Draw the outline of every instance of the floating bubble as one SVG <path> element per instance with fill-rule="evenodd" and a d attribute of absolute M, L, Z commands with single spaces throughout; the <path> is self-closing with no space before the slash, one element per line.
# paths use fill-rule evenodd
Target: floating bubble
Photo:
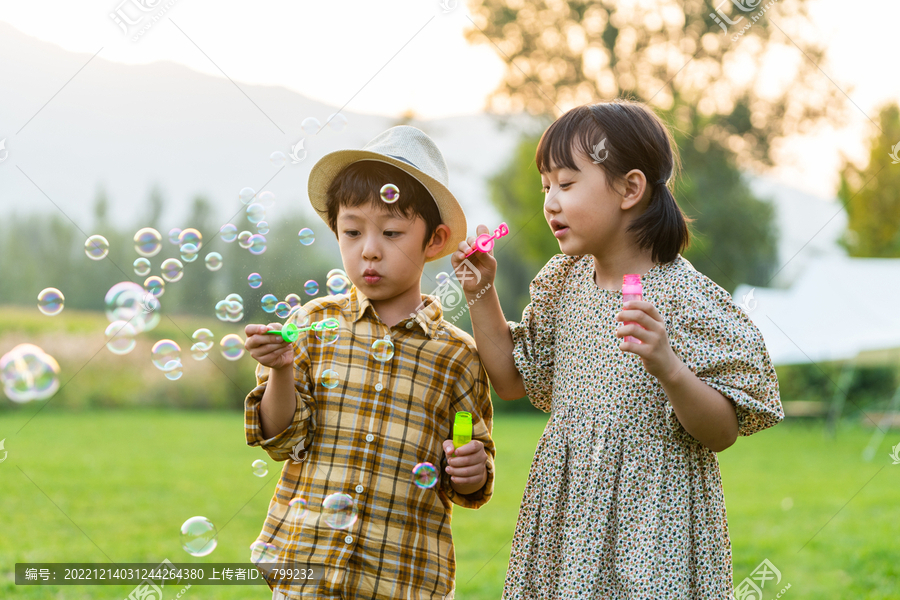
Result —
<path fill-rule="evenodd" d="M 229 334 L 224 336 L 220 342 L 223 356 L 228 360 L 235 361 L 242 357 L 244 353 L 244 341 L 236 334 Z"/>
<path fill-rule="evenodd" d="M 257 224 L 261 221 L 265 219 L 265 213 L 266 215 L 265 207 L 259 203 L 251 203 L 246 210 L 246 216 L 248 221 L 253 224 Z"/>
<path fill-rule="evenodd" d="M 291 500 L 288 505 L 291 518 L 295 520 L 302 520 L 308 513 L 308 505 L 305 499 L 298 496 Z"/>
<path fill-rule="evenodd" d="M 196 229 L 190 228 L 182 230 L 178 237 L 178 242 L 179 246 L 183 246 L 186 244 L 193 244 L 199 250 L 202 246 L 202 234 Z"/>
<path fill-rule="evenodd" d="M 229 223 L 224 225 L 220 228 L 220 236 L 223 241 L 227 243 L 230 243 L 235 241 L 237 237 L 237 227 L 234 225 Z"/>
<path fill-rule="evenodd" d="M 310 322 L 310 318 L 308 312 L 299 304 L 292 308 L 288 316 L 298 327 L 302 328 L 308 326 Z"/>
<path fill-rule="evenodd" d="M 326 388 L 331 389 L 335 388 L 339 383 L 339 374 L 335 371 L 331 369 L 327 369 L 322 372 L 321 381 L 322 385 Z"/>
<path fill-rule="evenodd" d="M 168 233 L 168 239 L 171 244 L 176 245 L 180 245 L 180 236 L 183 230 L 179 228 L 172 228 Z"/>
<path fill-rule="evenodd" d="M 270 154 L 270 160 L 275 166 L 280 167 L 284 165 L 286 158 L 283 152 L 279 151 L 275 151 Z"/>
<path fill-rule="evenodd" d="M 59 388 L 59 377 L 60 369 L 56 360 L 37 346 L 30 344 L 19 344 L 0 358 L 0 375 L 6 396 L 12 401 L 20 403 L 36 400 L 41 400 L 51 397 Z"/>
<path fill-rule="evenodd" d="M 222 300 L 217 302 L 215 306 L 215 313 L 217 318 L 222 321 L 226 322 L 230 322 L 230 316 L 228 311 L 228 307 L 229 303 L 227 300 Z"/>
<path fill-rule="evenodd" d="M 164 293 L 165 283 L 159 276 L 150 276 L 144 282 L 144 289 L 158 299 Z"/>
<path fill-rule="evenodd" d="M 214 344 L 214 335 L 208 328 L 199 328 L 192 335 L 192 339 L 194 343 L 199 345 L 202 349 L 207 351 L 211 349 Z"/>
<path fill-rule="evenodd" d="M 161 266 L 162 277 L 168 282 L 177 282 L 183 277 L 183 264 L 178 259 L 172 258 L 164 260 Z"/>
<path fill-rule="evenodd" d="M 162 236 L 156 229 L 148 227 L 140 229 L 136 232 L 133 239 L 135 250 L 141 257 L 152 257 L 159 253 L 162 247 Z"/>
<path fill-rule="evenodd" d="M 317 134 L 321 128 L 321 123 L 317 118 L 313 117 L 308 117 L 301 122 L 301 128 L 304 134 L 308 136 Z"/>
<path fill-rule="evenodd" d="M 336 341 L 339 336 L 339 330 L 336 324 L 336 320 L 329 321 L 320 321 L 314 324 L 313 328 L 317 339 L 324 344 L 330 344 Z"/>
<path fill-rule="evenodd" d="M 265 294 L 261 299 L 261 306 L 263 310 L 267 313 L 273 313 L 278 302 L 277 297 L 272 294 Z"/>
<path fill-rule="evenodd" d="M 207 556 L 214 551 L 217 545 L 217 530 L 213 523 L 205 517 L 201 516 L 195 516 L 184 522 L 181 527 L 181 545 L 188 554 L 197 557 Z"/>
<path fill-rule="evenodd" d="M 306 246 L 311 245 L 315 240 L 314 232 L 308 228 L 304 228 L 299 231 L 298 235 L 300 243 Z"/>
<path fill-rule="evenodd" d="M 249 231 L 245 231 L 240 232 L 238 236 L 238 243 L 241 248 L 246 249 L 250 247 L 250 239 L 253 234 Z"/>
<path fill-rule="evenodd" d="M 318 283 L 313 280 L 308 280 L 304 285 L 304 290 L 307 295 L 312 296 L 316 295 L 318 292 Z"/>
<path fill-rule="evenodd" d="M 371 345 L 371 351 L 374 359 L 383 362 L 389 361 L 394 356 L 394 344 L 388 339 L 378 339 Z"/>
<path fill-rule="evenodd" d="M 326 523 L 333 529 L 346 529 L 352 526 L 356 522 L 358 514 L 357 508 L 351 496 L 343 493 L 329 494 L 324 500 L 322 507 L 322 515 Z"/>
<path fill-rule="evenodd" d="M 125 321 L 130 323 L 137 332 L 148 331 L 152 329 L 159 323 L 160 317 L 159 313 L 160 303 L 157 296 L 150 289 L 146 289 L 135 283 L 129 281 L 116 284 L 109 289 L 104 298 L 105 313 L 110 323 L 117 321 Z"/>
<path fill-rule="evenodd" d="M 85 253 L 91 260 L 101 260 L 107 256 L 109 251 L 109 243 L 106 238 L 101 235 L 91 235 L 85 242 Z"/>
<path fill-rule="evenodd" d="M 195 261 L 198 255 L 199 248 L 195 245 L 191 243 L 187 243 L 180 246 L 181 258 L 184 262 L 190 263 Z"/>
<path fill-rule="evenodd" d="M 327 280 L 326 285 L 332 295 L 338 295 L 347 293 L 350 287 L 351 283 L 348 277 L 342 273 L 338 273 L 330 276 Z"/>
<path fill-rule="evenodd" d="M 400 194 L 398 187 L 396 185 L 388 183 L 383 186 L 380 190 L 380 196 L 383 201 L 390 204 L 394 203 L 399 200 Z"/>
<path fill-rule="evenodd" d="M 241 202 L 245 205 L 249 204 L 253 199 L 255 195 L 255 192 L 252 188 L 246 187 L 240 190 L 239 194 L 239 198 Z"/>
<path fill-rule="evenodd" d="M 285 298 L 285 302 L 292 308 L 293 308 L 301 304 L 301 298 L 297 294 L 288 294 Z"/>
<path fill-rule="evenodd" d="M 275 194 L 272 192 L 267 190 L 260 193 L 257 198 L 258 202 L 265 208 L 272 208 L 275 203 Z"/>
<path fill-rule="evenodd" d="M 38 295 L 38 308 L 41 313 L 48 316 L 55 316 L 61 313 L 64 307 L 65 298 L 60 290 L 51 287 L 43 289 Z"/>
<path fill-rule="evenodd" d="M 450 281 L 450 275 L 445 272 L 441 272 L 436 275 L 436 281 L 439 286 L 442 286 L 446 284 Z"/>
<path fill-rule="evenodd" d="M 210 252 L 205 258 L 205 263 L 208 270 L 213 272 L 217 271 L 221 269 L 223 265 L 223 260 L 221 255 L 217 252 Z"/>
<path fill-rule="evenodd" d="M 170 380 L 176 380 L 180 379 L 183 373 L 181 360 L 179 359 L 175 360 L 172 360 L 168 362 L 163 370 L 165 377 Z"/>
<path fill-rule="evenodd" d="M 287 317 L 290 313 L 291 307 L 287 302 L 282 302 L 277 303 L 275 307 L 275 313 L 278 317 L 283 319 Z"/>
<path fill-rule="evenodd" d="M 236 302 L 241 305 L 243 304 L 243 300 L 241 296 L 236 293 L 232 293 L 227 296 L 226 296 L 225 300 L 229 301 L 230 302 Z"/>
<path fill-rule="evenodd" d="M 328 126 L 335 132 L 342 132 L 346 128 L 347 124 L 347 118 L 343 114 L 339 113 L 335 113 L 330 115 L 327 122 Z"/>
<path fill-rule="evenodd" d="M 426 462 L 416 464 L 412 471 L 415 485 L 423 489 L 428 489 L 433 487 L 436 483 L 438 479 L 437 474 L 437 470 L 433 464 Z"/>
<path fill-rule="evenodd" d="M 248 277 L 248 283 L 251 288 L 256 289 L 262 286 L 262 277 L 257 273 L 251 273 Z"/>
<path fill-rule="evenodd" d="M 267 222 L 263 220 L 258 223 L 257 224 L 257 233 L 262 234 L 264 235 L 269 233 L 269 227 Z"/>
<path fill-rule="evenodd" d="M 273 563 L 277 561 L 278 554 L 278 550 L 276 546 L 272 544 L 257 540 L 250 545 L 251 557 L 251 562 L 254 564 L 267 563 Z"/>
<path fill-rule="evenodd" d="M 145 276 L 149 273 L 151 269 L 151 265 L 150 261 L 146 258 L 141 257 L 135 260 L 133 264 L 134 273 L 139 276 Z"/>
<path fill-rule="evenodd" d="M 124 321 L 114 321 L 108 325 L 104 333 L 107 338 L 106 348 L 115 355 L 123 355 L 132 351 L 136 345 L 136 338 L 137 332 L 130 322 Z"/>
<path fill-rule="evenodd" d="M 151 359 L 153 364 L 160 370 L 165 371 L 171 362 L 180 362 L 180 348 L 176 342 L 167 339 L 163 339 L 156 342 L 151 349 Z"/>
<path fill-rule="evenodd" d="M 252 254 L 259 255 L 265 252 L 267 248 L 267 240 L 263 235 L 259 234 L 255 234 L 250 237 L 248 251 Z"/>
<path fill-rule="evenodd" d="M 208 355 L 208 350 L 204 349 L 201 344 L 194 343 L 191 347 L 191 352 L 192 358 L 197 361 L 204 360 Z"/>
<path fill-rule="evenodd" d="M 268 471 L 266 462 L 260 459 L 257 459 L 252 462 L 253 473 L 255 476 L 260 477 L 267 475 Z"/>

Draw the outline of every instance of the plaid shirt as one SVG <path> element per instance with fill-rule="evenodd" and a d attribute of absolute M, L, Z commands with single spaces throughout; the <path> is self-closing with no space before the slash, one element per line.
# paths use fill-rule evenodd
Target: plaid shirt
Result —
<path fill-rule="evenodd" d="M 492 416 L 489 381 L 470 335 L 444 320 L 438 298 L 425 295 L 416 315 L 387 328 L 364 295 L 353 285 L 348 296 L 330 296 L 313 300 L 287 320 L 302 326 L 331 317 L 339 319 L 339 339 L 326 345 L 309 330 L 294 344 L 294 373 L 297 405 L 292 423 L 276 437 L 263 439 L 258 411 L 270 369 L 257 366 L 257 386 L 245 399 L 245 432 L 248 445 L 262 447 L 275 461 L 285 461 L 259 540 L 277 546 L 280 561 L 309 564 L 314 579 L 272 588 L 290 596 L 309 598 L 453 598 L 455 575 L 455 558 L 450 526 L 452 503 L 476 509 L 489 500 L 493 492 L 495 448 L 491 438 Z M 473 438 L 483 442 L 487 456 L 487 482 L 480 491 L 462 496 L 451 488 L 441 442 L 452 437 L 452 425 L 456 411 L 467 411 L 473 414 Z M 358 510 L 358 520 L 348 529 L 334 530 L 320 518 L 323 499 L 334 492 L 351 495 Z M 440 480 L 432 489 L 421 489 L 413 484 L 412 467 L 426 461 L 439 469 Z M 394 345 L 394 356 L 383 363 L 373 358 L 372 343 L 388 336 Z M 309 512 L 300 522 L 290 518 L 288 502 L 299 495 L 308 502 Z M 322 385 L 322 375 L 327 368 L 338 372 L 338 384 L 331 389 Z"/>

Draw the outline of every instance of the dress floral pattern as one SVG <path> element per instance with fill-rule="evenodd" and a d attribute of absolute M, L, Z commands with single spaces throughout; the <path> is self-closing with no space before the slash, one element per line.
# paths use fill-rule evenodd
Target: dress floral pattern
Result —
<path fill-rule="evenodd" d="M 504 599 L 552 600 L 573 599 L 726 599 L 732 595 L 731 547 L 717 455 L 688 434 L 679 422 L 659 381 L 645 370 L 639 356 L 619 349 L 615 317 L 622 307 L 622 291 L 599 289 L 594 281 L 593 257 L 559 255 L 551 259 L 531 284 L 531 300 L 520 323 L 510 322 L 516 364 L 532 404 L 551 415 L 537 446 L 519 514 L 504 591 Z M 750 435 L 783 420 L 776 375 L 760 332 L 727 291 L 693 268 L 680 254 L 671 262 L 658 264 L 642 276 L 643 299 L 652 303 L 664 318 L 670 346 L 690 370 L 734 403 L 741 435 Z"/>

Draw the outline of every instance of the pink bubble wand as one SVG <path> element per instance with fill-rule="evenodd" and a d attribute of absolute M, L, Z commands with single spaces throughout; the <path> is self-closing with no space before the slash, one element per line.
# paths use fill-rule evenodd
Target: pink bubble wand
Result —
<path fill-rule="evenodd" d="M 465 255 L 466 259 L 477 251 L 488 253 L 493 249 L 495 240 L 508 234 L 509 230 L 507 224 L 503 221 L 495 231 L 494 234 L 485 233 L 477 236 L 474 247 Z"/>

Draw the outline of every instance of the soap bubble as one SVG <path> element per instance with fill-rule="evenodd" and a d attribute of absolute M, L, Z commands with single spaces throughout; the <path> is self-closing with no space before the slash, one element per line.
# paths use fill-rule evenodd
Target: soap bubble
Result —
<path fill-rule="evenodd" d="M 269 233 L 269 227 L 267 222 L 263 220 L 258 222 L 257 225 L 257 233 L 262 234 L 264 235 Z"/>
<path fill-rule="evenodd" d="M 209 271 L 217 271 L 221 269 L 223 265 L 223 260 L 221 255 L 217 252 L 210 252 L 205 258 L 205 262 L 206 266 Z"/>
<path fill-rule="evenodd" d="M 256 289 L 262 286 L 262 277 L 257 273 L 251 273 L 248 277 L 248 283 L 251 288 Z"/>
<path fill-rule="evenodd" d="M 383 186 L 380 190 L 380 196 L 383 202 L 391 204 L 399 200 L 400 194 L 398 187 L 396 185 L 388 183 Z"/>
<path fill-rule="evenodd" d="M 182 230 L 178 237 L 178 242 L 179 246 L 183 246 L 186 244 L 193 244 L 198 250 L 202 248 L 202 234 L 196 229 L 190 228 Z"/>
<path fill-rule="evenodd" d="M 310 245 L 314 242 L 315 238 L 314 233 L 311 229 L 307 228 L 302 228 L 298 234 L 299 240 L 302 244 L 306 246 Z"/>
<path fill-rule="evenodd" d="M 335 388 L 339 383 L 339 374 L 335 371 L 331 369 L 327 369 L 322 372 L 321 381 L 322 385 L 326 388 L 331 389 Z"/>
<path fill-rule="evenodd" d="M 301 298 L 296 294 L 291 293 L 286 296 L 284 301 L 292 308 L 293 308 L 301 304 Z"/>
<path fill-rule="evenodd" d="M 265 219 L 265 213 L 266 215 L 265 207 L 259 203 L 251 203 L 246 210 L 246 216 L 248 221 L 253 224 L 257 224 L 261 221 Z"/>
<path fill-rule="evenodd" d="M 189 263 L 195 261 L 197 257 L 199 249 L 197 246 L 192 243 L 187 243 L 180 246 L 181 258 L 184 262 Z"/>
<path fill-rule="evenodd" d="M 266 191 L 261 192 L 257 197 L 258 202 L 265 208 L 270 208 L 274 206 L 275 202 L 275 194 L 268 190 L 264 190 Z"/>
<path fill-rule="evenodd" d="M 267 463 L 261 459 L 257 459 L 253 461 L 252 465 L 253 469 L 253 474 L 258 477 L 262 477 L 268 474 Z"/>
<path fill-rule="evenodd" d="M 250 239 L 253 234 L 249 231 L 241 231 L 237 238 L 238 239 L 238 243 L 241 248 L 246 249 L 250 247 Z"/>
<path fill-rule="evenodd" d="M 150 289 L 146 289 L 135 283 L 129 281 L 118 283 L 111 287 L 104 297 L 105 313 L 110 323 L 117 321 L 125 321 L 130 323 L 137 332 L 152 330 L 159 323 L 160 317 L 159 312 L 160 304 L 157 296 Z"/>
<path fill-rule="evenodd" d="M 304 290 L 307 295 L 312 296 L 316 295 L 318 292 L 318 283 L 313 280 L 308 280 L 304 285 Z"/>
<path fill-rule="evenodd" d="M 180 348 L 176 342 L 167 339 L 163 339 L 156 342 L 151 349 L 151 358 L 152 362 L 157 369 L 164 371 L 168 368 L 171 362 L 180 362 Z"/>
<path fill-rule="evenodd" d="M 133 239 L 135 250 L 141 257 L 152 257 L 159 253 L 162 247 L 162 236 L 156 229 L 148 227 L 140 229 L 136 232 Z"/>
<path fill-rule="evenodd" d="M 168 362 L 163 370 L 165 377 L 170 380 L 176 380 L 180 379 L 183 373 L 181 360 L 179 359 L 175 360 L 172 360 Z"/>
<path fill-rule="evenodd" d="M 240 190 L 239 194 L 239 198 L 241 202 L 245 205 L 249 204 L 253 199 L 255 195 L 255 192 L 252 188 L 246 187 Z"/>
<path fill-rule="evenodd" d="M 254 564 L 265 563 L 273 563 L 277 561 L 278 554 L 278 550 L 276 546 L 272 544 L 257 540 L 250 545 L 251 557 L 251 562 Z"/>
<path fill-rule="evenodd" d="M 282 302 L 277 303 L 275 307 L 275 313 L 278 317 L 283 319 L 287 317 L 290 313 L 291 307 L 287 302 Z"/>
<path fill-rule="evenodd" d="M 150 271 L 151 265 L 150 261 L 146 258 L 141 257 L 136 259 L 133 264 L 134 273 L 139 276 L 146 276 Z"/>
<path fill-rule="evenodd" d="M 337 320 L 332 318 L 321 321 L 314 324 L 315 337 L 324 344 L 330 344 L 336 341 L 339 336 L 339 330 L 337 326 Z"/>
<path fill-rule="evenodd" d="M 179 228 L 172 228 L 168 233 L 168 239 L 171 244 L 176 245 L 180 245 L 180 236 L 183 230 Z"/>
<path fill-rule="evenodd" d="M 144 289 L 149 293 L 158 298 L 164 293 L 165 283 L 159 276 L 150 276 L 144 282 Z"/>
<path fill-rule="evenodd" d="M 248 249 L 250 253 L 255 255 L 259 255 L 265 252 L 267 248 L 267 240 L 263 235 L 259 234 L 255 234 L 250 237 L 249 242 L 249 247 Z"/>
<path fill-rule="evenodd" d="M 104 333 L 107 338 L 106 348 L 115 355 L 123 355 L 132 351 L 136 345 L 135 337 L 138 333 L 133 326 L 128 321 L 114 321 L 108 325 Z"/>
<path fill-rule="evenodd" d="M 59 377 L 60 369 L 56 360 L 37 346 L 30 344 L 20 344 L 9 351 L 0 358 L 0 375 L 6 396 L 12 401 L 20 403 L 36 400 L 42 400 L 51 397 L 59 388 Z"/>
<path fill-rule="evenodd" d="M 227 309 L 229 302 L 225 300 L 222 300 L 217 302 L 215 306 L 215 313 L 217 318 L 222 321 L 226 322 L 230 321 L 230 317 Z"/>
<path fill-rule="evenodd" d="M 301 128 L 304 134 L 308 136 L 317 134 L 321 128 L 321 123 L 317 118 L 313 117 L 308 117 L 301 122 Z"/>
<path fill-rule="evenodd" d="M 223 241 L 227 243 L 234 242 L 237 237 L 237 227 L 230 223 L 223 225 L 220 229 L 220 236 Z"/>
<path fill-rule="evenodd" d="M 191 353 L 193 359 L 198 361 L 204 360 L 208 355 L 208 351 L 200 344 L 195 343 L 191 347 Z"/>
<path fill-rule="evenodd" d="M 358 511 L 351 496 L 343 493 L 335 493 L 329 495 L 324 499 L 322 507 L 322 515 L 326 523 L 333 529 L 348 529 L 357 521 Z"/>
<path fill-rule="evenodd" d="M 236 334 L 228 334 L 221 339 L 220 344 L 223 356 L 228 360 L 235 361 L 241 358 L 244 353 L 244 341 Z"/>
<path fill-rule="evenodd" d="M 310 317 L 308 311 L 298 304 L 292 308 L 288 317 L 290 319 L 300 328 L 307 327 L 310 322 Z"/>
<path fill-rule="evenodd" d="M 298 496 L 291 500 L 288 505 L 291 518 L 295 520 L 302 520 L 308 513 L 308 505 L 305 499 Z"/>
<path fill-rule="evenodd" d="M 423 489 L 428 489 L 433 487 L 436 483 L 438 479 L 437 475 L 437 471 L 434 465 L 427 462 L 416 464 L 412 471 L 415 485 Z"/>
<path fill-rule="evenodd" d="M 195 331 L 192 336 L 193 342 L 199 345 L 201 349 L 208 351 L 211 349 L 214 344 L 214 335 L 208 328 L 200 328 Z"/>
<path fill-rule="evenodd" d="M 286 158 L 283 152 L 279 151 L 273 151 L 270 156 L 270 160 L 275 166 L 280 167 L 284 165 Z"/>
<path fill-rule="evenodd" d="M 277 302 L 278 302 L 277 297 L 272 294 L 265 294 L 261 299 L 261 308 L 267 313 L 273 313 L 275 310 Z"/>
<path fill-rule="evenodd" d="M 199 557 L 207 556 L 214 551 L 217 545 L 217 530 L 213 523 L 205 517 L 201 516 L 195 516 L 184 522 L 181 527 L 181 544 L 185 551 L 192 556 Z"/>
<path fill-rule="evenodd" d="M 335 113 L 330 115 L 327 122 L 328 126 L 335 132 L 342 132 L 346 128 L 347 124 L 347 118 L 343 114 L 339 113 Z"/>
<path fill-rule="evenodd" d="M 183 264 L 178 260 L 174 258 L 164 260 L 161 266 L 162 277 L 168 282 L 177 282 L 183 277 Z"/>
<path fill-rule="evenodd" d="M 372 343 L 371 349 L 373 358 L 381 362 L 385 362 L 391 359 L 394 354 L 394 344 L 388 339 L 379 339 Z"/>
<path fill-rule="evenodd" d="M 236 293 L 232 293 L 227 296 L 226 296 L 225 300 L 229 301 L 230 302 L 237 302 L 237 303 L 242 305 L 243 304 L 243 300 L 241 296 Z"/>
<path fill-rule="evenodd" d="M 351 284 L 349 279 L 344 273 L 338 273 L 330 276 L 327 280 L 326 285 L 332 295 L 339 295 L 347 293 Z"/>
<path fill-rule="evenodd" d="M 61 313 L 64 307 L 65 298 L 60 290 L 51 287 L 43 289 L 38 295 L 38 308 L 41 313 L 48 316 L 55 316 Z"/>
<path fill-rule="evenodd" d="M 436 281 L 439 286 L 442 286 L 446 284 L 450 281 L 450 275 L 445 272 L 441 272 L 436 275 Z"/>
<path fill-rule="evenodd" d="M 340 274 L 345 275 L 346 277 L 346 273 L 343 269 L 337 268 L 333 268 L 335 269 L 332 269 L 327 273 L 326 278 L 330 278 L 335 275 Z"/>
<path fill-rule="evenodd" d="M 106 257 L 109 251 L 109 243 L 106 238 L 100 235 L 91 235 L 85 242 L 85 253 L 91 260 L 100 260 Z"/>

